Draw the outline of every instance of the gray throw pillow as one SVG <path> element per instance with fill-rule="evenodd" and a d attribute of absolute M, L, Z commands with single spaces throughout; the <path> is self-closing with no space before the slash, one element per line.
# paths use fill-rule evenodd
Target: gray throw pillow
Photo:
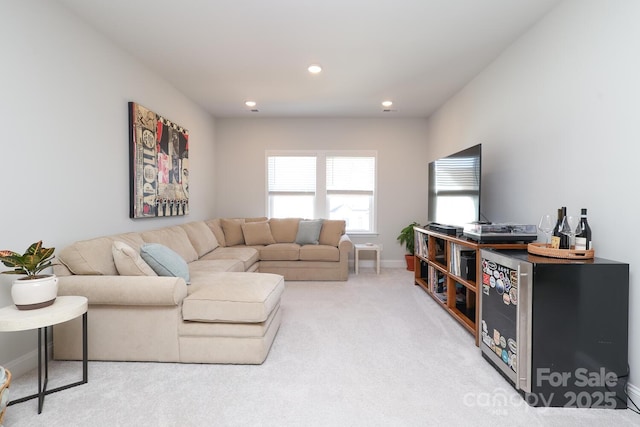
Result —
<path fill-rule="evenodd" d="M 315 220 L 301 220 L 299 223 L 297 234 L 295 242 L 298 244 L 303 245 L 310 244 L 317 245 L 321 229 L 322 229 L 323 221 L 322 219 L 317 219 Z"/>
<path fill-rule="evenodd" d="M 174 251 L 163 245 L 155 243 L 146 243 L 141 246 L 140 250 L 140 254 L 143 260 L 160 276 L 182 277 L 188 285 L 190 283 L 190 279 L 188 265 L 182 257 Z"/>

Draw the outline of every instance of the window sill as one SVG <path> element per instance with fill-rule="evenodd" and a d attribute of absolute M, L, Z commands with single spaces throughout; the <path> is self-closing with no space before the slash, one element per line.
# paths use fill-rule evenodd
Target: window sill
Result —
<path fill-rule="evenodd" d="M 379 233 L 375 232 L 347 232 L 344 234 L 346 234 L 350 237 L 378 237 L 379 235 Z"/>

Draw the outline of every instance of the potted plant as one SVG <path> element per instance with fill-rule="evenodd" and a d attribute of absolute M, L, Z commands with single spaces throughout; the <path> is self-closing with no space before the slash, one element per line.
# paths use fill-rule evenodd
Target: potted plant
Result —
<path fill-rule="evenodd" d="M 53 304 L 57 296 L 58 280 L 54 274 L 39 274 L 45 269 L 51 266 L 55 248 L 44 248 L 41 240 L 30 245 L 23 255 L 9 250 L 0 250 L 0 260 L 6 266 L 14 270 L 2 271 L 3 274 L 25 275 L 14 280 L 11 291 L 13 302 L 19 310 L 27 310 L 41 308 Z"/>
<path fill-rule="evenodd" d="M 414 259 L 415 241 L 415 237 L 414 226 L 419 226 L 421 225 L 415 221 L 403 228 L 397 238 L 400 244 L 405 246 L 407 252 L 405 255 L 407 266 L 407 270 L 414 271 Z"/>

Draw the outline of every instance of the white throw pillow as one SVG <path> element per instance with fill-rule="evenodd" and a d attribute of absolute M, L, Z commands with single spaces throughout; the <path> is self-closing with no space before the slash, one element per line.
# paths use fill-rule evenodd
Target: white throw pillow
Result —
<path fill-rule="evenodd" d="M 156 272 L 142 259 L 138 252 L 124 242 L 118 241 L 114 241 L 112 245 L 112 252 L 114 261 L 119 274 L 125 276 L 157 276 Z"/>

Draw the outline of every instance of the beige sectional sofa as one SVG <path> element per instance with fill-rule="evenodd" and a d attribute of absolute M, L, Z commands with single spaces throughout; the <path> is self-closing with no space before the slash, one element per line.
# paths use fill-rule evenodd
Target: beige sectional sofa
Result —
<path fill-rule="evenodd" d="M 300 228 L 313 222 L 296 218 L 273 219 L 261 218 L 221 218 L 205 221 L 214 234 L 220 246 L 221 251 L 215 251 L 206 257 L 218 259 L 236 256 L 247 257 L 246 248 L 254 248 L 258 253 L 249 261 L 245 261 L 245 270 L 273 273 L 283 275 L 286 280 L 305 280 L 344 281 L 348 280 L 348 258 L 353 246 L 349 236 L 345 234 L 345 220 L 317 220 L 321 225 L 315 244 L 300 244 L 295 241 L 304 242 L 299 235 Z M 256 264 L 249 265 L 254 260 Z"/>
<path fill-rule="evenodd" d="M 259 364 L 265 360 L 281 322 L 280 298 L 284 289 L 284 280 L 346 280 L 348 276 L 348 255 L 352 247 L 350 239 L 344 235 L 344 221 L 322 221 L 321 225 L 298 219 L 235 218 L 200 221 L 148 231 L 112 235 L 76 242 L 60 251 L 54 271 L 59 277 L 59 295 L 83 295 L 88 297 L 89 359 L 96 360 L 157 361 L 195 363 L 228 363 Z M 79 360 L 82 353 L 80 320 L 54 326 L 54 358 Z M 180 267 L 184 264 L 184 270 L 169 266 L 169 275 L 158 275 L 154 262 L 142 258 L 152 246 L 167 250 Z M 303 230 L 317 231 L 317 241 L 305 242 L 310 235 Z M 172 277 L 175 271 L 186 271 L 186 277 Z"/>

